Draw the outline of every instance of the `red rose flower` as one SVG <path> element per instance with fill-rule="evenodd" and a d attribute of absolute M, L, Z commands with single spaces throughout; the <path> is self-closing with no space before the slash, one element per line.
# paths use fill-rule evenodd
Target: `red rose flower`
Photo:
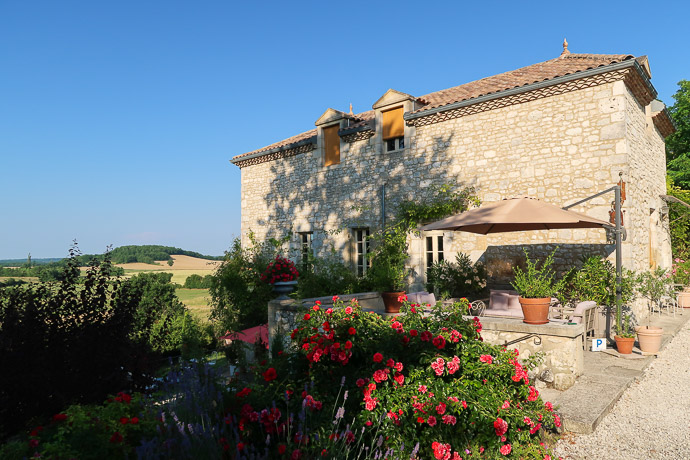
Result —
<path fill-rule="evenodd" d="M 383 356 L 382 354 L 377 352 L 378 353 L 375 353 L 373 357 L 373 361 L 378 363 L 382 361 L 383 360 Z"/>
<path fill-rule="evenodd" d="M 123 439 L 122 435 L 118 432 L 117 431 L 110 437 L 109 442 L 112 443 L 119 443 L 123 441 Z"/>
<path fill-rule="evenodd" d="M 268 369 L 262 374 L 266 382 L 269 382 L 276 379 L 277 375 L 276 370 L 272 367 Z"/>
<path fill-rule="evenodd" d="M 348 330 L 349 335 L 355 335 L 356 333 L 356 329 L 354 327 L 350 327 Z"/>
<path fill-rule="evenodd" d="M 126 417 L 122 417 L 120 418 L 120 422 L 122 425 L 126 425 L 129 421 L 130 420 Z"/>
<path fill-rule="evenodd" d="M 58 413 L 53 416 L 53 421 L 63 421 L 67 419 L 67 415 L 63 413 Z"/>

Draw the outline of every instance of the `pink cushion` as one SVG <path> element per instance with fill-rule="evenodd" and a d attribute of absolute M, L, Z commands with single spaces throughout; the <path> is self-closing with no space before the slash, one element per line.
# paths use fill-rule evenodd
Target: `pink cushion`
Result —
<path fill-rule="evenodd" d="M 582 316 L 583 312 L 588 308 L 595 307 L 597 302 L 593 301 L 584 301 L 577 304 L 574 311 L 573 316 L 573 322 L 577 324 L 581 324 L 583 319 Z M 574 316 L 578 314 L 580 316 Z"/>
<path fill-rule="evenodd" d="M 489 310 L 499 309 L 504 310 L 510 310 L 519 311 L 522 316 L 522 310 L 519 301 L 519 296 L 517 292 L 508 290 L 491 290 L 490 295 Z"/>

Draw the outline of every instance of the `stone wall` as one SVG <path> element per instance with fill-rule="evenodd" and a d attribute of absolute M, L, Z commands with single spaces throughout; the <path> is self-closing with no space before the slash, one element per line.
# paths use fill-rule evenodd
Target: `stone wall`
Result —
<path fill-rule="evenodd" d="M 413 134 L 405 151 L 383 154 L 379 135 L 350 143 L 341 142 L 341 164 L 323 168 L 320 150 L 242 168 L 242 221 L 243 245 L 248 243 L 246 233 L 251 229 L 259 239 L 284 236 L 287 232 L 313 232 L 313 249 L 318 256 L 333 247 L 347 262 L 353 260 L 352 227 L 369 227 L 373 232 L 392 218 L 403 200 L 424 198 L 432 185 L 456 181 L 461 184 L 475 186 L 482 202 L 491 202 L 514 196 L 531 196 L 562 207 L 615 185 L 622 171 L 628 186 L 628 198 L 623 206 L 628 237 L 623 244 L 625 266 L 636 270 L 649 266 L 651 253 L 657 265 L 670 265 L 670 245 L 667 228 L 660 224 L 658 195 L 665 192 L 665 181 L 663 140 L 623 82 L 617 81 L 415 128 L 407 127 Z M 557 268 L 564 269 L 579 262 L 581 256 L 591 253 L 606 255 L 614 262 L 613 246 L 602 229 L 577 229 L 507 233 L 484 236 L 455 232 L 442 232 L 446 259 L 452 259 L 459 250 L 494 265 L 494 272 L 506 278 L 510 276 L 510 265 L 522 257 L 522 246 L 542 256 L 558 244 Z M 415 270 L 410 289 L 421 290 L 424 280 L 425 266 L 424 235 L 410 238 L 410 265 Z M 572 209 L 606 221 L 614 197 L 612 193 Z M 650 208 L 656 208 L 657 214 L 650 217 Z M 292 245 L 296 250 L 298 241 L 295 235 Z"/>
<path fill-rule="evenodd" d="M 482 317 L 481 321 L 483 328 L 481 334 L 486 342 L 499 345 L 516 340 L 520 341 L 507 347 L 509 349 L 518 349 L 520 353 L 520 358 L 524 360 L 538 352 L 543 353 L 544 360 L 531 374 L 535 377 L 540 377 L 539 381 L 544 382 L 559 390 L 564 390 L 571 387 L 584 370 L 584 355 L 582 338 L 584 333 L 584 327 L 580 325 L 558 325 L 554 324 L 538 325 L 529 325 L 513 319 Z"/>

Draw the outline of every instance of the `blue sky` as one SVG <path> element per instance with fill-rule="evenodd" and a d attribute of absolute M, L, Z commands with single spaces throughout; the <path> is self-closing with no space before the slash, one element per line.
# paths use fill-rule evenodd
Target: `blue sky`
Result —
<path fill-rule="evenodd" d="M 117 1 L 0 1 L 0 174 L 3 196 L 0 200 L 0 258 L 63 257 L 74 238 L 85 253 L 102 253 L 108 244 L 166 244 L 215 255 L 223 253 L 240 232 L 240 170 L 228 162 L 229 158 L 313 128 L 314 122 L 328 106 L 346 112 L 351 102 L 356 112 L 367 110 L 389 87 L 417 96 L 559 56 L 564 36 L 572 53 L 625 53 L 649 56 L 654 83 L 662 100 L 670 105 L 679 80 L 690 79 L 690 42 L 687 35 L 688 2 L 403 2 L 343 2 Z"/>

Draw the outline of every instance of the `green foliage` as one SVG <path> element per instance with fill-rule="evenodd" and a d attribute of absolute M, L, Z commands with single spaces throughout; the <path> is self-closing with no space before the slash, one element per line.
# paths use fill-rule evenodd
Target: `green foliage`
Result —
<path fill-rule="evenodd" d="M 67 260 L 63 259 L 56 262 L 52 262 L 29 266 L 17 267 L 4 267 L 0 266 L 0 276 L 5 277 L 38 277 L 41 282 L 62 281 Z M 120 276 L 124 275 L 124 269 L 111 265 L 110 272 L 112 276 Z M 85 262 L 80 256 L 75 256 L 77 264 L 81 266 L 87 266 L 94 262 L 93 258 Z"/>
<path fill-rule="evenodd" d="M 192 274 L 186 278 L 183 287 L 187 289 L 209 289 L 213 282 L 213 275 L 202 276 L 198 274 Z"/>
<path fill-rule="evenodd" d="M 597 256 L 592 256 L 585 259 L 582 267 L 578 270 L 573 270 L 567 275 L 565 288 L 561 291 L 562 299 L 573 304 L 584 301 L 595 301 L 597 305 L 608 306 L 614 306 L 616 299 L 616 275 L 614 265 L 609 261 Z M 622 278 L 622 301 L 625 305 L 630 302 L 634 297 L 635 274 L 628 270 L 624 270 Z"/>
<path fill-rule="evenodd" d="M 690 209 L 679 203 L 669 202 L 669 216 L 671 240 L 673 254 L 677 257 L 681 257 L 686 258 L 690 253 Z M 690 204 L 690 190 L 683 189 L 677 186 L 671 178 L 667 175 L 667 193 L 672 196 Z"/>
<path fill-rule="evenodd" d="M 405 266 L 409 257 L 407 251 L 408 247 L 407 240 L 409 233 L 416 230 L 420 223 L 436 220 L 464 211 L 472 204 L 479 204 L 478 198 L 474 195 L 475 191 L 471 186 L 459 189 L 456 184 L 445 184 L 438 186 L 432 186 L 427 198 L 420 201 L 405 201 L 401 204 L 394 223 L 388 227 L 375 233 L 371 237 L 372 246 L 371 261 L 371 266 L 367 273 L 365 283 L 375 290 L 385 292 L 395 292 L 404 290 L 406 286 L 406 280 L 412 271 Z"/>
<path fill-rule="evenodd" d="M 131 397 L 127 394 L 121 393 L 110 398 L 103 405 L 71 405 L 63 412 L 56 414 L 50 424 L 34 428 L 31 432 L 29 442 L 23 442 L 22 450 L 9 444 L 0 449 L 0 458 L 8 460 L 19 460 L 40 452 L 42 458 L 66 459 L 75 458 L 88 460 L 126 458 L 134 453 L 133 447 L 141 443 L 143 439 L 153 434 L 158 424 L 153 415 L 153 409 L 145 405 L 145 399 L 136 394 Z M 34 444 L 34 448 L 26 448 Z"/>
<path fill-rule="evenodd" d="M 636 279 L 636 292 L 657 307 L 662 297 L 673 293 L 673 277 L 668 270 L 659 267 L 652 271 L 640 272 Z"/>
<path fill-rule="evenodd" d="M 679 285 L 686 286 L 690 285 L 690 261 L 679 257 L 675 257 L 672 267 L 672 274 L 674 283 Z"/>
<path fill-rule="evenodd" d="M 427 198 L 420 201 L 405 201 L 400 205 L 400 209 L 398 213 L 398 220 L 405 222 L 410 228 L 414 228 L 421 223 L 425 223 L 441 219 L 467 210 L 470 204 L 479 205 L 480 201 L 476 195 L 474 187 L 465 187 L 458 190 L 457 184 L 453 183 L 438 185 L 433 185 L 430 193 Z"/>
<path fill-rule="evenodd" d="M 0 289 L 0 385 L 0 435 L 22 428 L 27 420 L 38 415 L 54 412 L 76 401 L 88 402 L 101 399 L 107 393 L 128 386 L 128 370 L 137 378 L 142 373 L 135 368 L 140 353 L 129 340 L 130 331 L 137 304 L 133 298 L 131 302 L 115 302 L 120 282 L 112 280 L 111 266 L 107 252 L 102 262 L 93 262 L 82 281 L 77 261 L 78 249 L 74 246 L 66 263 L 61 281 L 56 283 L 35 283 Z"/>
<path fill-rule="evenodd" d="M 335 294 L 349 294 L 357 291 L 360 282 L 352 270 L 343 263 L 341 258 L 335 250 L 331 249 L 324 257 L 317 258 L 310 256 L 305 267 L 301 268 L 296 294 L 297 298 L 306 298 L 326 296 Z"/>
<path fill-rule="evenodd" d="M 407 239 L 410 228 L 406 222 L 399 222 L 394 225 L 375 233 L 371 236 L 372 248 L 371 266 L 367 272 L 366 277 L 374 290 L 382 292 L 396 292 L 405 290 L 405 282 L 410 270 L 406 268 L 406 262 L 409 257 L 407 251 L 408 246 Z"/>
<path fill-rule="evenodd" d="M 682 80 L 678 83 L 679 89 L 674 95 L 675 103 L 668 109 L 676 126 L 677 131 L 666 138 L 666 144 L 667 166 L 668 173 L 675 183 L 684 189 L 690 189 L 690 81 Z"/>
<path fill-rule="evenodd" d="M 192 251 L 187 251 L 179 248 L 157 245 L 128 245 L 115 248 L 112 252 L 112 259 L 113 263 L 130 263 L 139 262 L 152 264 L 156 261 L 171 261 L 171 255 L 182 255 L 211 260 L 221 260 L 223 257 L 208 256 Z"/>
<path fill-rule="evenodd" d="M 217 322 L 221 330 L 238 331 L 261 324 L 266 322 L 268 301 L 275 297 L 272 292 L 272 286 L 260 281 L 260 276 L 265 270 L 274 254 L 268 249 L 255 243 L 249 248 L 243 250 L 239 239 L 235 239 L 230 251 L 226 252 L 225 258 L 213 275 L 209 290 L 212 306 L 211 319 Z"/>
<path fill-rule="evenodd" d="M 175 287 L 171 282 L 172 274 L 163 272 L 151 272 L 138 274 L 123 282 L 119 293 L 118 302 L 137 302 L 138 306 L 133 316 L 133 326 L 130 338 L 137 343 L 148 345 L 153 350 L 160 353 L 170 353 L 179 351 L 187 336 L 184 332 L 190 327 L 200 328 L 199 324 L 187 325 L 187 318 L 189 314 L 184 305 L 180 302 L 175 293 Z"/>
<path fill-rule="evenodd" d="M 565 284 L 565 279 L 556 281 L 555 276 L 555 270 L 551 268 L 555 251 L 555 249 L 543 262 L 540 268 L 535 261 L 530 259 L 527 249 L 524 249 L 526 260 L 526 271 L 518 266 L 513 268 L 515 279 L 511 284 L 521 297 L 526 298 L 550 298 L 560 292 Z"/>
<path fill-rule="evenodd" d="M 442 297 L 459 297 L 477 294 L 483 291 L 486 286 L 486 280 L 487 274 L 486 269 L 481 262 L 473 264 L 469 256 L 463 253 L 457 253 L 455 262 L 449 262 L 445 260 L 432 264 L 427 270 L 427 291 L 436 293 Z"/>

